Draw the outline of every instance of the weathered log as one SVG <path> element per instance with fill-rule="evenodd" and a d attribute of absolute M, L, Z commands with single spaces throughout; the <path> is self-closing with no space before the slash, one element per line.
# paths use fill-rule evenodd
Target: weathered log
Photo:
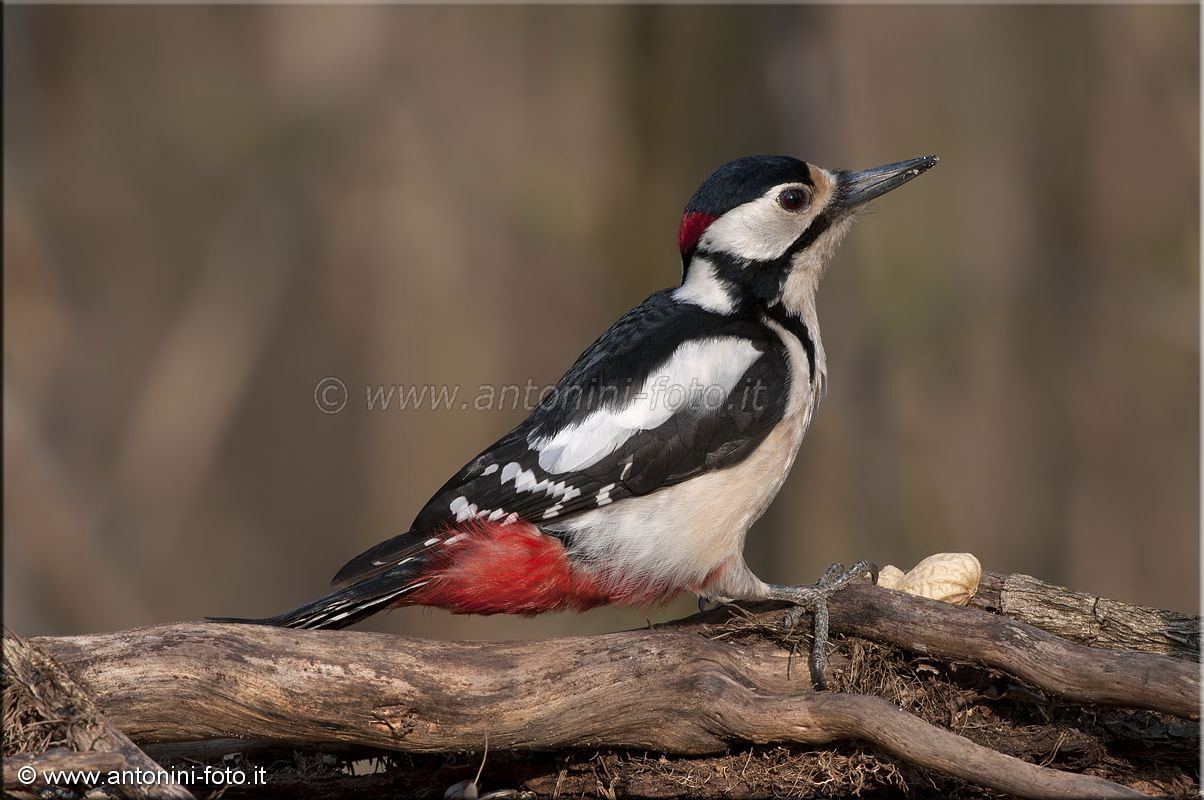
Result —
<path fill-rule="evenodd" d="M 524 762 L 544 771 L 526 784 L 547 786 L 547 769 L 538 767 L 538 752 L 600 748 L 697 756 L 723 753 L 743 743 L 819 744 L 856 739 L 910 763 L 1023 797 L 1139 796 L 1117 783 L 1029 764 L 930 724 L 880 697 L 848 693 L 817 693 L 782 641 L 806 651 L 806 644 L 782 630 L 780 606 L 730 606 L 637 632 L 522 643 L 438 642 L 367 633 L 295 631 L 251 626 L 190 623 L 91 636 L 34 639 L 31 643 L 63 664 L 117 726 L 156 751 L 223 752 L 238 740 L 245 748 L 271 746 L 370 747 L 415 754 L 480 750 L 487 736 L 493 752 L 508 751 L 520 773 Z M 832 599 L 832 629 L 952 663 L 977 663 L 1015 676 L 1035 688 L 1077 703 L 1152 709 L 1193 719 L 1199 716 L 1197 665 L 1167 656 L 1085 647 L 997 613 L 945 604 L 868 586 L 855 586 Z M 1139 631 L 1120 643 L 1145 650 L 1158 634 Z M 982 599 L 985 606 L 1003 595 L 989 577 Z M 1128 615 L 1155 626 L 1162 617 Z M 1023 750 L 1040 760 L 1051 750 Z"/>
<path fill-rule="evenodd" d="M 985 664 L 1016 676 L 1044 690 L 1077 702 L 1150 709 L 1193 719 L 1200 717 L 1200 678 L 1198 666 L 1183 660 L 1145 653 L 1102 649 L 1076 644 L 1028 624 L 972 608 L 960 607 L 864 585 L 852 586 L 831 598 L 833 630 L 895 644 L 911 652 Z"/>
<path fill-rule="evenodd" d="M 1200 617 L 1172 611 L 1130 604 L 1051 584 L 1023 574 L 1002 575 L 993 573 L 984 573 L 978 590 L 969 605 L 996 612 L 1082 644 L 1127 651 L 1151 653 L 1198 661 L 1200 656 Z"/>
<path fill-rule="evenodd" d="M 238 625 L 182 624 L 95 636 L 36 639 L 72 670 L 120 726 L 141 742 L 192 741 L 234 736 L 288 743 L 340 742 L 414 752 L 479 749 L 487 735 L 496 749 L 631 748 L 681 754 L 716 754 L 739 742 L 821 743 L 848 738 L 869 742 L 901 759 L 1021 796 L 1135 796 L 1120 785 L 1024 763 L 927 724 L 877 697 L 812 691 L 807 676 L 790 670 L 789 652 L 756 638 L 734 645 L 712 638 L 737 613 L 730 607 L 639 632 L 525 643 L 438 642 L 355 632 L 304 632 Z M 1075 700 L 1153 708 L 1189 716 L 1198 715 L 1198 678 L 1194 665 L 1161 656 L 1107 651 L 1079 646 L 1007 618 L 869 587 L 853 587 L 833 599 L 833 627 L 944 658 L 985 663 Z M 757 625 L 774 630 L 781 613 L 764 606 L 748 614 Z"/>
<path fill-rule="evenodd" d="M 786 678 L 786 655 L 760 647 L 735 647 L 692 632 L 656 630 L 528 643 L 448 643 L 355 632 L 309 632 L 235 625 L 182 624 L 97 636 L 37 640 L 74 668 L 82 682 L 125 730 L 141 741 L 197 740 L 215 736 L 242 736 L 298 743 L 337 741 L 418 752 L 480 748 L 486 739 L 498 749 L 627 748 L 694 755 L 724 752 L 734 742 L 789 742 L 819 744 L 849 738 L 869 742 L 903 760 L 1024 797 L 1138 797 L 1142 795 L 1106 780 L 1036 766 L 996 752 L 917 719 L 880 698 L 852 694 L 811 692 L 808 678 Z"/>
<path fill-rule="evenodd" d="M 17 772 L 20 767 L 31 765 L 5 761 L 4 777 L 6 791 L 22 790 L 39 783 L 42 769 L 95 770 L 94 762 L 121 765 L 110 769 L 150 772 L 160 772 L 161 768 L 98 710 L 90 698 L 57 662 L 38 648 L 5 629 L 3 641 L 5 680 L 21 688 L 22 702 L 28 703 L 44 720 L 70 720 L 66 734 L 71 750 L 60 750 L 46 756 L 34 769 L 35 781 L 20 781 Z M 192 800 L 193 796 L 187 789 L 172 783 L 154 784 L 123 783 L 117 787 L 122 796 L 136 800 Z"/>

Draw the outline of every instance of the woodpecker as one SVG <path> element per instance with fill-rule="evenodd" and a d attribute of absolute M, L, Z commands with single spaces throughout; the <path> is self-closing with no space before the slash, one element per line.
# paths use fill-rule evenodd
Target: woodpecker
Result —
<path fill-rule="evenodd" d="M 826 387 L 826 360 L 816 312 L 816 291 L 827 262 L 860 209 L 934 166 L 938 157 L 927 156 L 860 171 L 828 170 L 788 156 L 751 156 L 725 163 L 702 183 L 685 208 L 677 237 L 684 277 L 679 287 L 656 292 L 621 318 L 582 354 L 528 418 L 469 462 L 439 489 L 407 530 L 351 559 L 334 577 L 335 591 L 294 611 L 250 622 L 300 628 L 343 628 L 389 607 L 416 604 L 439 606 L 457 613 L 529 615 L 565 609 L 582 610 L 605 604 L 653 605 L 686 591 L 708 598 L 787 601 L 795 605 L 786 622 L 794 624 L 805 609 L 815 612 L 813 671 L 822 660 L 829 594 L 877 570 L 868 562 L 834 567 L 813 586 L 768 585 L 754 575 L 741 555 L 746 534 L 780 490 Z"/>

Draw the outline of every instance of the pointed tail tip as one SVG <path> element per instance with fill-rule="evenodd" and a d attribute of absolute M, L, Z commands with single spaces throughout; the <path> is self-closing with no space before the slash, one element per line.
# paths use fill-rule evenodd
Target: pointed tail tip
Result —
<path fill-rule="evenodd" d="M 283 623 L 280 617 L 256 618 L 218 617 L 206 616 L 203 621 L 207 623 L 228 624 L 258 625 L 265 626 L 282 627 Z"/>

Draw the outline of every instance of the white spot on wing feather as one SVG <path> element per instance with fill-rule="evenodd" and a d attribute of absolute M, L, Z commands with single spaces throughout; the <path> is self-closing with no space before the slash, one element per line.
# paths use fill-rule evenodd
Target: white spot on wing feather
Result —
<path fill-rule="evenodd" d="M 408 562 L 414 560 L 415 557 L 411 556 L 402 559 L 396 562 L 381 561 L 375 560 L 371 562 L 373 566 L 384 566 L 393 562 L 395 566 L 403 565 Z"/>
<path fill-rule="evenodd" d="M 538 487 L 538 483 L 535 478 L 533 470 L 527 469 L 519 472 L 515 481 L 515 489 L 519 491 L 531 491 Z"/>
<path fill-rule="evenodd" d="M 549 496 L 555 497 L 559 502 L 566 502 L 580 495 L 580 490 L 568 485 L 567 481 L 554 482 L 549 479 L 537 480 L 533 469 L 522 469 L 521 465 L 516 462 L 510 462 L 503 468 L 501 478 L 502 484 L 513 478 L 516 491 L 533 492 L 543 491 Z"/>

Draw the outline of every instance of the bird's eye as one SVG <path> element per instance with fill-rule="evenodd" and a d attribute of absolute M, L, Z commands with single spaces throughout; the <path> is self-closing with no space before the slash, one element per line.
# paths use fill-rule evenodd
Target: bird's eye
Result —
<path fill-rule="evenodd" d="M 806 208 L 810 199 L 808 193 L 801 189 L 793 188 L 791 189 L 786 189 L 779 193 L 778 198 L 779 205 L 786 211 L 797 212 Z"/>

